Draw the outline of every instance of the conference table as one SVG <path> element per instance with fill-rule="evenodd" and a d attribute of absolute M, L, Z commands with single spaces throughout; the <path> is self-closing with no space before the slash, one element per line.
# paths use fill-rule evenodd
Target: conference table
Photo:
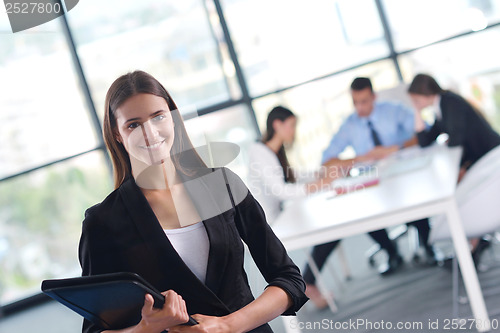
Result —
<path fill-rule="evenodd" d="M 478 331 L 488 331 L 490 327 L 488 314 L 458 210 L 454 194 L 456 187 L 462 150 L 460 147 L 448 147 L 444 145 L 436 145 L 426 148 L 410 147 L 377 162 L 369 171 L 358 176 L 340 180 L 331 184 L 337 187 L 337 191 L 325 191 L 288 202 L 280 215 L 271 226 L 288 251 L 308 248 L 315 245 L 409 222 L 439 214 L 446 214 L 456 255 L 474 318 L 479 325 Z"/>

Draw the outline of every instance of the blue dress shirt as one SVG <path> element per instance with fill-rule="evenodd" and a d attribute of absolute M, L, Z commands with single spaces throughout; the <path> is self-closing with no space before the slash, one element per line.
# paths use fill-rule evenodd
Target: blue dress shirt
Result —
<path fill-rule="evenodd" d="M 351 146 L 358 156 L 366 154 L 375 147 L 368 124 L 368 120 L 372 121 L 373 126 L 379 137 L 383 146 L 400 145 L 411 138 L 414 134 L 414 114 L 412 109 L 400 104 L 389 102 L 379 102 L 375 101 L 374 108 L 368 117 L 359 117 L 356 111 L 348 117 L 343 123 L 338 131 L 333 137 L 329 145 L 323 153 L 322 158 L 322 164 L 333 158 L 337 158 L 338 156 L 346 147 Z"/>

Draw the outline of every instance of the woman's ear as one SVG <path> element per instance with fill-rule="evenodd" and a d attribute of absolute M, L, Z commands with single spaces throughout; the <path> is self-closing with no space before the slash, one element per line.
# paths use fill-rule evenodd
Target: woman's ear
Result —
<path fill-rule="evenodd" d="M 123 141 L 121 135 L 119 133 L 115 131 L 114 134 L 115 140 L 120 143 L 123 144 Z"/>
<path fill-rule="evenodd" d="M 272 126 L 273 128 L 275 133 L 279 132 L 279 128 L 280 129 L 283 122 L 281 120 L 277 119 L 276 119 L 272 122 Z"/>

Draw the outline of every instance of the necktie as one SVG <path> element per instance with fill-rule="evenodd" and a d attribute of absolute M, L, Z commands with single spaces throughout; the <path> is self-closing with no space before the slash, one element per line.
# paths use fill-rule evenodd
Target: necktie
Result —
<path fill-rule="evenodd" d="M 382 145 L 381 141 L 378 134 L 375 130 L 370 120 L 369 119 L 367 123 L 370 130 L 373 142 L 375 146 L 379 146 Z"/>

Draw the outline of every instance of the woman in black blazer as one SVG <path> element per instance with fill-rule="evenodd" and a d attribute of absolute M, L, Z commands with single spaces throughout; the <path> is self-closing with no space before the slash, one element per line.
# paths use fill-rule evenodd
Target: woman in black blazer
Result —
<path fill-rule="evenodd" d="M 418 74 L 413 80 L 408 90 L 411 98 L 417 110 L 416 114 L 415 128 L 420 146 L 428 146 L 442 133 L 447 133 L 449 137 L 448 142 L 448 146 L 463 146 L 463 154 L 461 165 L 463 172 L 488 152 L 492 149 L 500 144 L 500 136 L 491 126 L 487 121 L 476 109 L 462 97 L 450 91 L 442 89 L 433 77 L 425 74 Z M 425 108 L 433 105 L 436 116 L 436 121 L 429 130 L 422 119 L 420 111 Z"/>
<path fill-rule="evenodd" d="M 424 147 L 429 145 L 442 133 L 448 134 L 448 146 L 461 146 L 463 151 L 458 182 L 471 166 L 491 150 L 500 144 L 500 135 L 494 130 L 481 113 L 462 97 L 452 92 L 442 89 L 433 77 L 425 74 L 417 74 L 409 87 L 408 91 L 417 111 L 415 113 L 415 128 L 419 144 Z M 483 238 L 479 240 L 475 239 L 471 241 L 473 247 L 472 256 L 477 267 L 481 254 L 490 244 L 488 239 Z M 429 129 L 421 117 L 421 110 L 428 107 L 433 107 L 436 121 Z"/>
<path fill-rule="evenodd" d="M 166 302 L 162 309 L 154 309 L 151 295 L 146 296 L 141 320 L 131 327 L 121 328 L 118 332 L 197 332 L 272 332 L 267 322 L 282 314 L 293 315 L 308 300 L 304 293 L 305 285 L 298 269 L 268 225 L 262 209 L 238 176 L 224 168 L 207 168 L 192 146 L 174 102 L 163 86 L 149 74 L 138 71 L 121 76 L 111 86 L 106 97 L 104 125 L 104 138 L 113 162 L 116 188 L 103 202 L 88 209 L 85 215 L 79 249 L 79 255 L 83 276 L 119 272 L 131 272 L 139 274 L 159 290 L 165 290 Z M 268 283 L 267 289 L 255 300 L 252 296 L 243 266 L 244 258 L 243 241 L 247 244 L 254 260 Z M 85 319 L 82 332 L 102 332 L 101 328 Z M 189 312 L 200 324 L 193 326 L 182 326 Z M 188 231 L 195 235 L 196 229 L 196 238 L 182 240 L 175 235 Z"/>

